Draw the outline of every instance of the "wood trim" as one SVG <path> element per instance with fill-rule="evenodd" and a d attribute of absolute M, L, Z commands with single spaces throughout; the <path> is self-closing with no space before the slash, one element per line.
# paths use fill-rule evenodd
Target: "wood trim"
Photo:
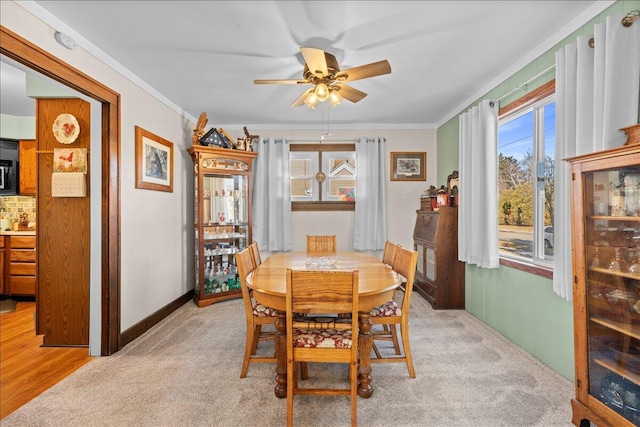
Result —
<path fill-rule="evenodd" d="M 193 298 L 194 290 L 191 290 L 150 315 L 144 319 L 122 332 L 120 341 L 123 348 L 126 345 L 142 335 L 177 309 Z"/>
<path fill-rule="evenodd" d="M 529 263 L 500 257 L 500 265 L 501 265 L 519 270 L 550 279 L 553 279 L 553 270 L 551 269 Z"/>
<path fill-rule="evenodd" d="M 511 112 L 525 107 L 549 96 L 555 93 L 555 78 L 527 94 L 521 97 L 507 105 L 499 109 L 499 118 Z"/>
<path fill-rule="evenodd" d="M 355 211 L 355 202 L 339 201 L 317 201 L 313 202 L 291 202 L 291 210 L 294 211 Z"/>
<path fill-rule="evenodd" d="M 355 151 L 355 144 L 341 144 L 323 143 L 303 144 L 291 143 L 289 148 L 291 152 L 299 152 L 303 151 L 312 152 L 335 151 Z"/>
<path fill-rule="evenodd" d="M 101 355 L 109 355 L 119 350 L 120 332 L 120 174 L 120 116 L 121 112 L 120 95 L 116 92 L 4 27 L 0 25 L 0 53 L 40 73 L 96 100 L 102 104 L 102 182 L 101 207 L 102 229 L 101 233 L 102 259 L 102 299 Z"/>

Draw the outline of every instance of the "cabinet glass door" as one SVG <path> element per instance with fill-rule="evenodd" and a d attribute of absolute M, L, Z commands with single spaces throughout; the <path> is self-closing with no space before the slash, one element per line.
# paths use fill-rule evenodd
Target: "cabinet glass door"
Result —
<path fill-rule="evenodd" d="M 640 165 L 586 173 L 584 177 L 585 243 L 585 268 L 587 291 L 589 393 L 636 425 L 640 425 Z"/>
<path fill-rule="evenodd" d="M 248 246 L 249 233 L 248 212 L 248 175 L 204 174 L 203 179 L 203 194 L 202 243 L 204 266 L 203 282 L 204 282 L 204 296 L 240 289 L 240 285 L 237 274 L 237 266 L 235 260 L 235 254 Z"/>

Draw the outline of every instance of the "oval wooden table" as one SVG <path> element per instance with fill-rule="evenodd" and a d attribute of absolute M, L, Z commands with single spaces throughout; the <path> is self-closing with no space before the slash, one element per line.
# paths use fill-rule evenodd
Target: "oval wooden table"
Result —
<path fill-rule="evenodd" d="M 306 259 L 312 257 L 327 257 L 336 260 L 335 270 L 359 270 L 359 307 L 363 310 L 359 311 L 359 322 L 360 332 L 358 343 L 360 355 L 358 395 L 367 399 L 373 394 L 370 357 L 373 340 L 371 333 L 370 311 L 377 306 L 383 304 L 392 299 L 396 288 L 400 285 L 400 278 L 391 268 L 372 255 L 356 252 L 336 252 L 324 253 L 286 252 L 272 255 L 246 277 L 246 283 L 253 291 L 254 298 L 260 303 L 278 310 L 276 328 L 277 332 L 275 345 L 277 357 L 275 395 L 281 398 L 286 397 L 287 388 L 286 347 L 286 268 L 306 269 Z"/>

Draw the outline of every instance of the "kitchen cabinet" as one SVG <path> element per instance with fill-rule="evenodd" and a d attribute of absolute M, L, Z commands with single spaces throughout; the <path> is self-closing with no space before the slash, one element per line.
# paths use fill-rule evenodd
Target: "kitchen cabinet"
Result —
<path fill-rule="evenodd" d="M 465 303 L 465 275 L 464 264 L 458 260 L 458 207 L 440 206 L 438 211 L 428 210 L 418 210 L 413 236 L 415 249 L 418 253 L 418 259 L 414 285 L 416 291 L 431 303 L 433 309 L 464 309 Z"/>
<path fill-rule="evenodd" d="M 5 238 L 8 240 L 8 268 L 7 285 L 9 294 L 14 295 L 35 296 L 36 292 L 36 239 L 35 235 L 13 235 Z"/>
<path fill-rule="evenodd" d="M 573 290 L 575 364 L 575 398 L 571 400 L 574 425 L 584 427 L 591 422 L 599 427 L 640 425 L 640 143 L 621 147 L 569 159 L 572 174 L 571 189 L 574 283 Z"/>
<path fill-rule="evenodd" d="M 37 180 L 36 175 L 37 168 L 36 159 L 36 140 L 20 140 L 18 145 L 19 149 L 19 195 L 36 195 L 36 184 Z"/>
<path fill-rule="evenodd" d="M 251 242 L 251 234 L 252 166 L 257 153 L 245 151 L 193 145 L 188 151 L 194 163 L 194 220 L 195 242 L 195 278 L 194 301 L 200 308 L 224 300 L 242 297 L 235 258 L 235 254 L 248 247 Z"/>

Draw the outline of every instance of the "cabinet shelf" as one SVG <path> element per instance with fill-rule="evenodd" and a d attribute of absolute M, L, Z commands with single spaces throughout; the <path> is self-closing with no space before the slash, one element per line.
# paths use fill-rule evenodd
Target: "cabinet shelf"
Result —
<path fill-rule="evenodd" d="M 599 365 L 612 372 L 632 382 L 637 385 L 640 385 L 640 375 L 620 367 L 615 361 L 607 359 L 601 358 L 594 358 L 593 361 Z"/>
<path fill-rule="evenodd" d="M 599 317 L 591 317 L 590 320 L 601 325 L 636 339 L 640 339 L 640 326 L 632 324 L 620 322 L 615 321 Z"/>
<path fill-rule="evenodd" d="M 640 280 L 640 275 L 636 274 L 627 273 L 622 271 L 613 270 L 597 267 L 589 267 L 588 271 L 596 272 L 613 276 L 631 279 L 634 280 Z"/>
<path fill-rule="evenodd" d="M 594 215 L 592 216 L 587 216 L 587 219 L 598 220 L 607 220 L 611 221 L 628 222 L 626 221 L 633 222 L 640 222 L 640 216 L 608 216 L 598 215 Z"/>

